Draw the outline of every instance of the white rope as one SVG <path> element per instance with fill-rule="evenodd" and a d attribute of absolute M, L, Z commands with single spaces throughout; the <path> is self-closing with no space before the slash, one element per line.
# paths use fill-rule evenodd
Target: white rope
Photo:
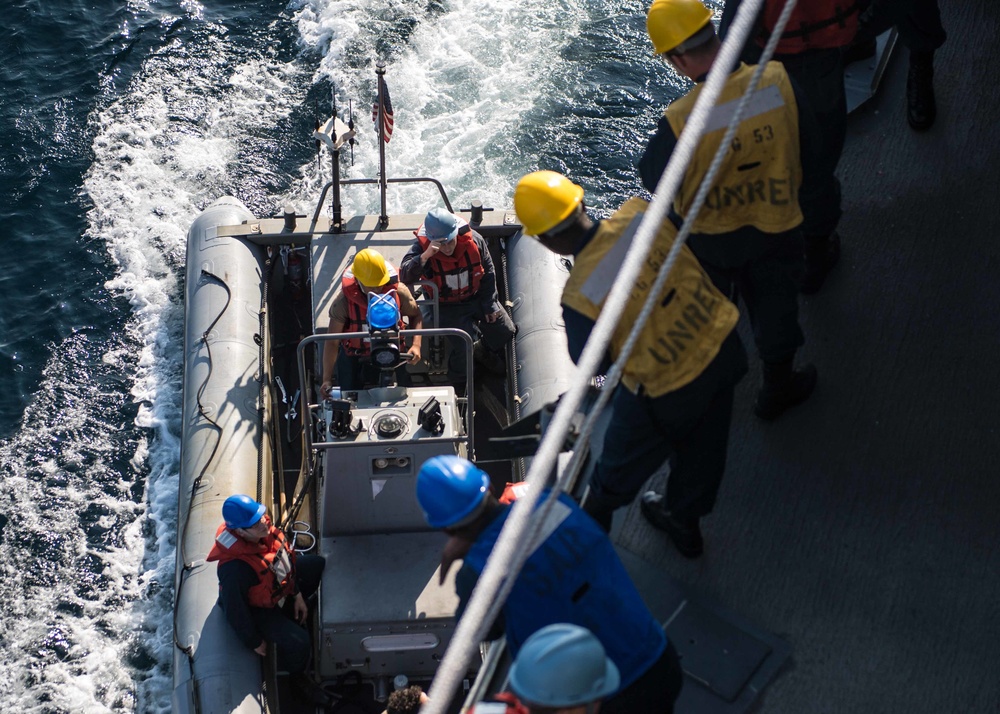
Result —
<path fill-rule="evenodd" d="M 444 714 L 479 645 L 501 609 L 525 560 L 531 553 L 539 531 L 561 490 L 556 487 L 536 513 L 535 507 L 559 455 L 575 415 L 603 358 L 631 291 L 704 132 L 706 122 L 749 35 L 763 0 L 746 0 L 739 9 L 730 32 L 719 53 L 658 184 L 657 189 L 577 364 L 577 379 L 560 400 L 525 478 L 526 492 L 516 500 L 475 587 L 433 681 L 423 714 Z M 662 267 L 641 314 L 611 372 L 577 443 L 583 443 L 592 429 L 593 423 L 620 378 L 622 367 L 669 274 L 722 161 L 747 102 L 775 48 L 796 0 L 788 0 L 748 87 L 735 112 L 710 169 L 700 187 L 691 211 Z M 572 471 L 567 466 L 557 481 L 562 487 Z M 579 466 L 575 457 L 569 466 Z"/>
<path fill-rule="evenodd" d="M 747 88 L 737 105 L 718 148 L 693 200 L 687 215 L 647 297 L 646 301 L 616 360 L 605 377 L 605 383 L 594 405 L 581 425 L 577 443 L 588 443 L 597 421 L 619 382 L 626 363 L 648 319 L 658 302 L 664 286 L 701 210 L 738 127 L 751 96 L 757 88 L 767 63 L 772 56 L 797 0 L 787 0 L 752 75 Z M 727 77 L 738 56 L 737 45 L 726 41 L 712 69 L 720 63 L 727 68 Z M 673 196 L 680 184 L 667 184 L 667 169 L 658 183 L 649 213 L 654 213 L 657 197 L 668 192 Z M 560 482 L 567 481 L 580 470 L 582 462 L 575 451 L 566 469 L 571 472 L 567 478 L 560 477 Z M 691 115 L 693 119 L 698 109 L 697 102 Z M 706 115 L 712 110 L 707 108 Z"/>

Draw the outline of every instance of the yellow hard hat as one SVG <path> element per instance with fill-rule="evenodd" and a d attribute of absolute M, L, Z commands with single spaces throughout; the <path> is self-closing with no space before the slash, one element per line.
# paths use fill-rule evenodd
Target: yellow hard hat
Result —
<path fill-rule="evenodd" d="M 677 48 L 709 24 L 713 13 L 698 0 L 654 0 L 647 13 L 647 30 L 656 54 L 662 54 Z"/>
<path fill-rule="evenodd" d="M 550 230 L 569 217 L 582 201 L 584 190 L 557 172 L 542 170 L 525 175 L 517 184 L 514 194 L 514 208 L 526 234 L 537 236 Z"/>
<path fill-rule="evenodd" d="M 384 257 L 377 251 L 367 247 L 357 253 L 353 262 L 352 271 L 356 279 L 364 286 L 370 288 L 379 287 L 389 282 L 390 277 Z"/>

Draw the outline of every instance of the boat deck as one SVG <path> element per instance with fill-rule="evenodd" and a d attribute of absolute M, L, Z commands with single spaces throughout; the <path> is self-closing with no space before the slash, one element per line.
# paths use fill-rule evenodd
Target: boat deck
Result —
<path fill-rule="evenodd" d="M 391 216 L 385 229 L 380 229 L 377 216 L 370 215 L 353 217 L 346 220 L 343 234 L 320 234 L 311 243 L 311 257 L 313 268 L 313 323 L 317 332 L 327 332 L 329 321 L 329 310 L 341 276 L 350 266 L 357 252 L 370 247 L 377 250 L 398 269 L 404 257 L 414 243 L 414 233 L 422 224 L 425 214 L 401 214 Z M 475 230 L 486 237 L 512 234 L 517 223 L 515 215 L 507 211 L 484 211 L 482 222 L 474 225 Z M 469 212 L 456 209 L 456 214 L 469 221 L 471 217 Z"/>
<path fill-rule="evenodd" d="M 983 1 L 941 4 L 949 40 L 935 58 L 938 121 L 928 133 L 914 133 L 905 122 L 906 49 L 901 47 L 889 68 L 880 94 L 850 120 L 848 141 L 839 172 L 843 181 L 842 260 L 820 293 L 802 300 L 801 316 L 807 340 L 799 358 L 816 364 L 821 379 L 813 399 L 771 424 L 752 416 L 752 401 L 759 382 L 759 363 L 752 357 L 750 373 L 737 390 L 729 452 L 729 467 L 715 512 L 703 522 L 707 551 L 699 561 L 687 561 L 631 507 L 619 536 L 619 544 L 791 645 L 792 657 L 752 710 L 766 713 L 879 712 L 1000 712 L 1000 515 L 1000 368 L 1000 223 L 989 194 L 1000 182 L 1000 145 L 994 125 L 1000 99 L 987 70 L 1000 64 L 1000 4 Z M 747 345 L 751 344 L 745 322 L 740 326 Z"/>

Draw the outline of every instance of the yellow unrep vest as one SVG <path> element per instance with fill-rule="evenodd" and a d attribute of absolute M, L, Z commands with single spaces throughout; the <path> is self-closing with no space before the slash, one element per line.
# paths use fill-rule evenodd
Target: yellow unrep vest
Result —
<path fill-rule="evenodd" d="M 769 62 L 758 86 L 744 111 L 744 115 L 693 228 L 694 233 L 722 234 L 750 225 L 766 233 L 780 233 L 798 226 L 802 221 L 798 198 L 802 177 L 799 136 L 798 110 L 791 84 L 784 67 L 779 62 Z M 705 132 L 689 166 L 674 202 L 674 210 L 683 217 L 687 216 L 699 186 L 705 176 L 755 67 L 742 64 L 729 77 L 716 106 L 712 110 Z M 665 114 L 676 136 L 680 136 L 703 85 L 698 84 L 686 95 L 671 104 Z"/>
<path fill-rule="evenodd" d="M 635 393 L 641 385 L 649 396 L 657 397 L 685 386 L 701 374 L 716 356 L 722 343 L 737 324 L 738 309 L 716 289 L 690 250 L 685 245 L 663 289 L 663 297 L 648 319 L 624 368 L 622 383 Z M 593 238 L 577 256 L 562 296 L 562 304 L 596 321 L 632 240 L 635 230 L 648 204 L 640 198 L 631 198 L 614 214 L 600 224 Z M 610 345 L 611 356 L 616 360 L 632 327 L 636 322 L 659 270 L 674 242 L 677 230 L 669 220 L 665 219 L 636 282 Z"/>

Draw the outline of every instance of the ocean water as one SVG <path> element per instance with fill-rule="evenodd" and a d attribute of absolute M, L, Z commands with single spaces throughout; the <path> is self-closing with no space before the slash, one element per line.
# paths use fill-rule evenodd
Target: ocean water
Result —
<path fill-rule="evenodd" d="M 640 189 L 634 165 L 662 107 L 682 90 L 679 81 L 651 55 L 644 29 L 645 2 L 635 0 L 80 0 L 9 0 L 3 14 L 0 180 L 5 263 L 0 279 L 0 519 L 0 694 L 8 711 L 37 713 L 164 712 L 170 710 L 172 641 L 171 619 L 180 429 L 183 270 L 186 230 L 198 212 L 222 195 L 234 194 L 259 215 L 277 214 L 286 202 L 311 212 L 330 163 L 317 161 L 310 132 L 335 97 L 341 114 L 353 108 L 360 137 L 344 176 L 375 176 L 379 153 L 370 116 L 377 60 L 385 61 L 397 124 L 387 152 L 389 176 L 435 176 L 443 182 L 454 205 L 506 206 L 519 176 L 538 167 L 564 171 L 587 189 L 588 204 L 604 213 Z M 425 211 L 436 203 L 424 188 L 389 188 L 390 210 Z M 343 196 L 350 212 L 374 210 L 379 199 L 372 188 L 350 187 Z"/>

